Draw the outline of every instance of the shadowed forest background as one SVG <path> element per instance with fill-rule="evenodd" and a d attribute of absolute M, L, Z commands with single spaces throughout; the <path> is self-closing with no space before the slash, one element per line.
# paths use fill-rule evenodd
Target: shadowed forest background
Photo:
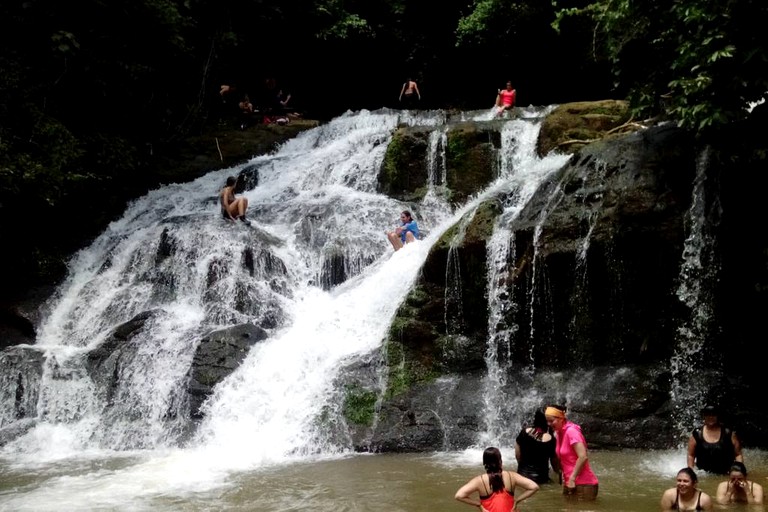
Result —
<path fill-rule="evenodd" d="M 756 0 L 715 1 L 684 0 L 665 6 L 616 1 L 450 0 L 436 4 L 413 0 L 254 0 L 210 1 L 144 0 L 121 2 L 31 0 L 0 5 L 0 226 L 4 295 L 11 295 L 32 285 L 52 283 L 63 275 L 65 259 L 104 228 L 130 200 L 170 179 L 158 174 L 158 161 L 185 139 L 208 132 L 222 122 L 221 84 L 234 85 L 239 93 L 257 96 L 267 77 L 292 94 L 291 104 L 306 117 L 323 121 L 350 110 L 398 107 L 398 93 L 407 76 L 418 81 L 425 109 L 479 109 L 491 107 L 497 91 L 510 79 L 517 90 L 517 105 L 539 105 L 610 98 L 629 99 L 638 117 L 665 116 L 712 142 L 725 127 L 744 118 L 747 104 L 761 99 L 768 86 L 768 46 L 765 31 L 744 30 L 768 22 L 768 6 Z"/>

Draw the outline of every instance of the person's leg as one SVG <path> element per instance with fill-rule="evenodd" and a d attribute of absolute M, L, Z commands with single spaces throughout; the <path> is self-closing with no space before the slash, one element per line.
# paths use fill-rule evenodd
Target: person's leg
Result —
<path fill-rule="evenodd" d="M 246 211 L 248 206 L 248 202 L 247 198 L 243 197 L 241 197 L 236 200 L 238 207 L 239 216 L 241 217 L 245 216 Z"/>
<path fill-rule="evenodd" d="M 416 240 L 412 232 L 408 231 L 406 234 L 406 243 L 410 243 Z"/>
<path fill-rule="evenodd" d="M 395 251 L 396 251 L 403 247 L 402 242 L 400 238 L 400 235 L 393 231 L 387 233 L 387 236 Z"/>
<path fill-rule="evenodd" d="M 570 489 L 564 486 L 564 494 L 568 496 L 571 499 L 582 501 L 591 501 L 596 499 L 598 492 L 598 485 L 576 485 L 576 488 Z"/>

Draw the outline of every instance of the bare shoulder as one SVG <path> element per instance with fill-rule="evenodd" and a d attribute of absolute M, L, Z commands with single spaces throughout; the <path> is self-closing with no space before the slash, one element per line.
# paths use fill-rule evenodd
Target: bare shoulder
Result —
<path fill-rule="evenodd" d="M 661 501 L 663 506 L 667 506 L 671 507 L 674 502 L 676 495 L 677 488 L 671 488 L 664 491 L 662 495 Z"/>

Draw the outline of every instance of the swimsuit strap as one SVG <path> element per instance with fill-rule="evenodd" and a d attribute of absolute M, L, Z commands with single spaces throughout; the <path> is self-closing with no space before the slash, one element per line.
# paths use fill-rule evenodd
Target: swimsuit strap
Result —
<path fill-rule="evenodd" d="M 700 489 L 699 491 L 698 498 L 696 508 L 697 511 L 702 510 L 700 503 L 702 491 Z"/>
<path fill-rule="evenodd" d="M 481 474 L 481 481 L 486 492 L 485 496 L 490 496 L 491 494 L 491 493 L 486 485 L 484 480 Z M 489 483 L 490 485 L 490 480 Z"/>

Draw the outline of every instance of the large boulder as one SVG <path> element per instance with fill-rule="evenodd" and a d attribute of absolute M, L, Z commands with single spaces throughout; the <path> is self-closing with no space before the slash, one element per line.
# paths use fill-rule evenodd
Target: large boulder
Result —
<path fill-rule="evenodd" d="M 254 344 L 267 338 L 268 334 L 266 330 L 253 324 L 243 324 L 212 332 L 201 340 L 195 352 L 189 372 L 188 391 L 191 417 L 198 417 L 202 416 L 201 406 L 207 397 L 212 393 L 215 386 L 234 371 L 242 362 Z"/>

